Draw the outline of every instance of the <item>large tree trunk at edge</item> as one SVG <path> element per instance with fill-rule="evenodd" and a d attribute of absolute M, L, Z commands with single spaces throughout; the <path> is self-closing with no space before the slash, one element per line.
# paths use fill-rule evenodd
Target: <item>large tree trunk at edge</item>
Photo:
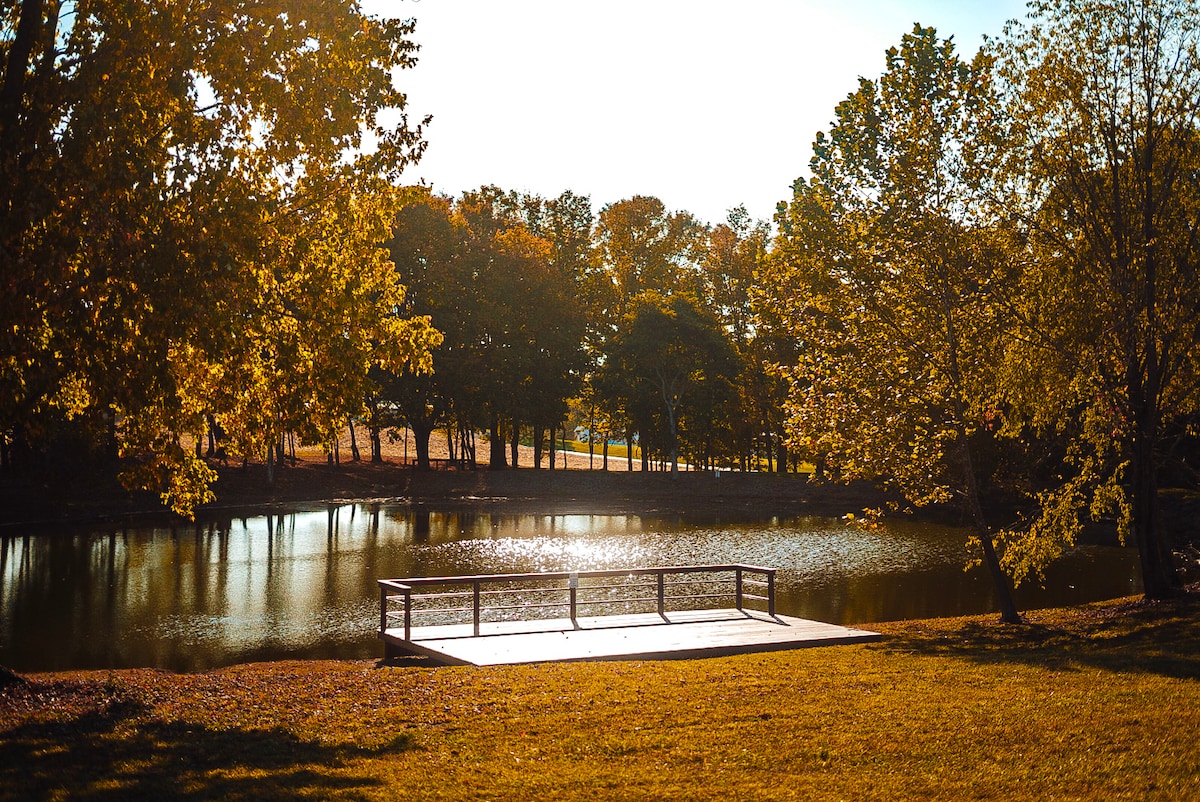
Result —
<path fill-rule="evenodd" d="M 1157 491 L 1152 438 L 1141 435 L 1134 444 L 1134 452 L 1131 467 L 1131 479 L 1132 535 L 1139 552 L 1144 595 L 1148 599 L 1164 599 L 1178 596 L 1182 587 L 1175 567 L 1172 551 L 1161 527 Z"/>

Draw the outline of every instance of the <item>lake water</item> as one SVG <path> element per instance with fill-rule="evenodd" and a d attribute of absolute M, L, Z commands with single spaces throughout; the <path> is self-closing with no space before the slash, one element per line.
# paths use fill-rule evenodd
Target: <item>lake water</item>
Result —
<path fill-rule="evenodd" d="M 777 604 L 779 613 L 843 624 L 978 613 L 994 610 L 991 585 L 982 570 L 964 571 L 966 533 L 952 528 L 896 522 L 874 532 L 823 518 L 730 521 L 626 515 L 512 515 L 470 512 L 415 512 L 409 507 L 353 504 L 281 515 L 208 521 L 170 528 L 124 528 L 0 538 L 0 664 L 18 671 L 145 667 L 192 671 L 241 662 L 287 658 L 377 658 L 378 579 L 416 576 L 596 569 L 738 562 L 777 568 Z M 1136 550 L 1085 545 L 1051 568 L 1044 588 L 1028 585 L 1017 590 L 1022 609 L 1078 603 L 1141 592 Z"/>

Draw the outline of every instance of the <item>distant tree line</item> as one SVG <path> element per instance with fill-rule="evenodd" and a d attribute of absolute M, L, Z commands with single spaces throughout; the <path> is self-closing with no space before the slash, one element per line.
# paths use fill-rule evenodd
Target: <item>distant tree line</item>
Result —
<path fill-rule="evenodd" d="M 404 314 L 429 317 L 446 338 L 435 352 L 433 373 L 377 371 L 375 392 L 368 401 L 373 428 L 406 425 L 415 432 L 418 465 L 427 465 L 431 432 L 445 426 L 451 450 L 473 462 L 475 433 L 487 432 L 492 469 L 519 465 L 518 444 L 524 439 L 533 445 L 532 467 L 538 467 L 553 432 L 571 421 L 589 430 L 604 466 L 609 441 L 638 442 L 643 470 L 656 463 L 676 471 L 681 460 L 698 467 L 788 467 L 780 409 L 785 387 L 767 375 L 763 357 L 773 346 L 767 328 L 751 324 L 750 290 L 758 260 L 768 243 L 768 225 L 751 221 L 742 207 L 732 211 L 727 222 L 710 228 L 685 212 L 669 212 L 658 198 L 640 196 L 607 205 L 595 216 L 589 199 L 567 191 L 552 200 L 488 186 L 451 200 L 414 187 L 411 201 L 398 213 L 389 247 L 406 294 Z"/>

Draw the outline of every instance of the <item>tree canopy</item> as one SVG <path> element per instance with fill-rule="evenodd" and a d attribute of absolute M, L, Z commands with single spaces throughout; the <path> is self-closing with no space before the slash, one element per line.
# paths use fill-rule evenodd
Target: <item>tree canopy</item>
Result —
<path fill-rule="evenodd" d="M 396 316 L 403 293 L 380 250 L 396 199 L 393 182 L 423 148 L 421 128 L 408 126 L 392 72 L 413 64 L 412 23 L 365 17 L 354 2 L 219 2 L 183 5 L 155 0 L 107 2 L 24 0 L 5 5 L 0 49 L 0 366 L 0 429 L 8 433 L 15 460 L 44 461 L 59 431 L 86 426 L 109 430 L 116 446 L 139 461 L 129 481 L 156 489 L 181 513 L 207 497 L 212 472 L 180 444 L 181 434 L 199 435 L 211 415 L 248 453 L 265 454 L 286 427 L 325 437 L 335 416 L 362 403 L 359 391 L 368 363 L 426 366 L 436 335 L 425 320 Z M 400 113 L 399 123 L 385 123 L 386 112 Z"/>
<path fill-rule="evenodd" d="M 940 40 L 933 29 L 918 26 L 887 54 L 887 69 L 878 82 L 862 79 L 859 89 L 838 106 L 836 123 L 828 134 L 817 135 L 810 181 L 796 181 L 793 202 L 779 214 L 780 235 L 767 285 L 788 288 L 787 324 L 801 346 L 796 363 L 786 367 L 792 390 L 787 407 L 794 433 L 844 478 L 886 479 L 918 505 L 960 497 L 969 513 L 1006 620 L 1017 618 L 982 509 L 971 444 L 993 397 L 989 354 L 998 336 L 987 290 L 994 279 L 985 239 L 972 218 L 968 165 L 963 162 L 964 141 L 973 135 L 974 109 L 988 100 L 987 62 L 963 63 L 949 40 Z M 763 304 L 775 303 L 770 289 Z"/>
<path fill-rule="evenodd" d="M 1200 211 L 1200 11 L 1191 0 L 1080 3 L 1056 0 L 1032 3 L 1029 21 L 1012 26 L 997 49 L 997 76 L 1005 94 L 995 113 L 1004 124 L 1004 136 L 981 143 L 996 218 L 1025 245 L 1015 256 L 1023 271 L 1008 303 L 1017 325 L 1006 352 L 1008 397 L 1016 424 L 1070 434 L 1069 471 L 1043 495 L 1042 514 L 1012 540 L 1013 554 L 1035 553 L 1046 539 L 1074 540 L 1083 514 L 1112 515 L 1139 549 L 1147 595 L 1170 596 L 1180 584 L 1158 509 L 1158 477 L 1173 443 L 1200 411 L 1200 288 L 1198 228 Z"/>

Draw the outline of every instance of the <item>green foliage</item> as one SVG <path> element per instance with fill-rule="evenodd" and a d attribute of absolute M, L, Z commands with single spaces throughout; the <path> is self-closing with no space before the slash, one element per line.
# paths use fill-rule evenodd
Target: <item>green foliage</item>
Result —
<path fill-rule="evenodd" d="M 633 300 L 630 312 L 610 344 L 605 365 L 608 379 L 622 396 L 623 408 L 633 411 L 643 437 L 653 432 L 662 438 L 663 451 L 672 463 L 672 472 L 676 471 L 679 452 L 678 425 L 685 412 L 702 413 L 704 403 L 719 386 L 727 383 L 737 372 L 736 355 L 714 317 L 699 309 L 687 295 L 675 295 L 668 298 L 652 292 L 647 292 Z M 649 421 L 657 416 L 662 420 L 658 426 L 649 425 Z"/>
<path fill-rule="evenodd" d="M 790 385 L 789 425 L 794 445 L 842 478 L 867 477 L 893 482 L 917 505 L 963 498 L 977 525 L 977 543 L 989 557 L 989 532 L 978 507 L 978 460 L 971 445 L 1002 437 L 1018 441 L 1025 453 L 1054 452 L 1022 479 L 1033 513 L 998 535 L 1003 568 L 1019 581 L 1040 578 L 1046 565 L 1074 543 L 1086 517 L 1111 520 L 1140 548 L 1146 594 L 1156 597 L 1176 592 L 1178 579 L 1157 512 L 1158 475 L 1178 438 L 1186 438 L 1200 403 L 1200 282 L 1195 231 L 1200 209 L 1200 12 L 1193 0 L 1156 0 L 1140 3 L 1049 0 L 1031 3 L 1027 23 L 1014 23 L 968 65 L 920 25 L 888 54 L 888 69 L 878 81 L 865 80 L 839 107 L 833 130 L 816 138 L 811 179 L 796 181 L 792 202 L 780 208 L 777 246 L 764 263 L 757 313 L 764 329 L 784 332 L 798 350 L 775 360 Z"/>

